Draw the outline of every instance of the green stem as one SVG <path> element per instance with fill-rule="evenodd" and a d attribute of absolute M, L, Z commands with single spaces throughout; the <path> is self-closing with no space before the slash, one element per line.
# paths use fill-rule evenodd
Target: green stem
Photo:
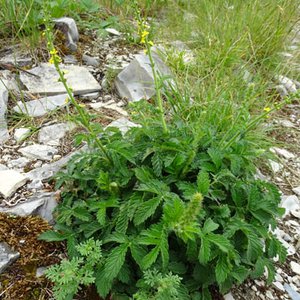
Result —
<path fill-rule="evenodd" d="M 146 40 L 147 53 L 150 61 L 150 65 L 152 70 L 154 81 L 155 88 L 156 94 L 157 105 L 159 109 L 160 115 L 164 133 L 168 133 L 168 130 L 164 115 L 164 111 L 162 98 L 160 88 L 159 79 L 155 68 L 155 64 L 151 51 L 151 47 L 148 42 L 148 40 Z"/>

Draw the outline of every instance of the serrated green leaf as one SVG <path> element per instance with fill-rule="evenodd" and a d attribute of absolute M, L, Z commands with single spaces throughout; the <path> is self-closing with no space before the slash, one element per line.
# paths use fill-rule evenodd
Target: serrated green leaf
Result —
<path fill-rule="evenodd" d="M 112 242 L 121 243 L 119 244 L 127 243 L 128 241 L 127 235 L 124 234 L 119 232 L 113 232 L 113 233 L 109 235 L 109 236 L 105 238 L 103 242 L 104 244 L 107 243 Z"/>
<path fill-rule="evenodd" d="M 153 177 L 152 170 L 150 168 L 143 166 L 144 167 L 136 168 L 134 169 L 135 175 L 138 179 L 140 181 L 144 183 L 145 183 L 153 179 Z"/>
<path fill-rule="evenodd" d="M 157 246 L 154 248 L 143 258 L 142 263 L 143 269 L 148 269 L 156 261 L 159 254 L 160 250 L 159 246 Z"/>
<path fill-rule="evenodd" d="M 104 226 L 106 221 L 106 208 L 100 208 L 97 212 L 96 216 L 97 220 L 101 226 Z"/>
<path fill-rule="evenodd" d="M 82 207 L 75 207 L 77 208 L 73 209 L 73 215 L 77 218 L 83 221 L 89 221 L 91 217 L 91 216 L 87 209 Z"/>
<path fill-rule="evenodd" d="M 209 261 L 211 253 L 210 242 L 209 240 L 204 237 L 205 238 L 201 238 L 201 243 L 198 257 L 199 261 L 201 264 L 205 264 Z"/>
<path fill-rule="evenodd" d="M 210 218 L 206 220 L 203 226 L 202 231 L 204 235 L 208 233 L 212 232 L 219 228 L 219 224 L 216 223 Z"/>
<path fill-rule="evenodd" d="M 161 197 L 155 197 L 143 203 L 138 207 L 134 217 L 134 221 L 135 225 L 138 225 L 142 223 L 154 214 L 161 201 Z"/>
<path fill-rule="evenodd" d="M 199 192 L 204 196 L 206 196 L 207 195 L 209 190 L 210 184 L 209 174 L 205 171 L 201 171 L 198 173 L 197 180 L 197 187 Z"/>
<path fill-rule="evenodd" d="M 142 268 L 142 263 L 143 259 L 147 254 L 146 248 L 142 246 L 135 243 L 131 243 L 130 246 L 130 248 L 131 254 L 136 263 Z"/>
<path fill-rule="evenodd" d="M 249 270 L 245 267 L 243 266 L 236 266 L 231 273 L 231 276 L 235 278 L 238 282 L 240 284 L 241 284 L 245 281 L 249 274 Z"/>
<path fill-rule="evenodd" d="M 163 162 L 158 152 L 155 152 L 151 159 L 153 170 L 156 176 L 161 176 L 163 167 Z"/>
<path fill-rule="evenodd" d="M 110 253 L 106 260 L 105 265 L 105 277 L 109 280 L 113 280 L 117 276 L 125 261 L 125 259 L 128 247 L 128 246 L 127 242 L 126 244 L 122 244 L 114 248 Z"/>
<path fill-rule="evenodd" d="M 206 237 L 210 242 L 214 244 L 222 251 L 226 253 L 228 253 L 233 248 L 231 244 L 228 239 L 221 235 L 217 234 L 209 233 Z"/>
<path fill-rule="evenodd" d="M 217 262 L 216 269 L 215 268 L 216 279 L 218 283 L 219 284 L 223 283 L 226 279 L 231 270 L 232 267 L 228 264 L 227 259 L 228 258 L 224 255 L 222 256 L 220 256 Z"/>
<path fill-rule="evenodd" d="M 62 234 L 58 232 L 49 230 L 51 231 L 48 231 L 44 232 L 38 236 L 38 240 L 44 240 L 49 242 L 58 241 L 62 241 L 67 239 L 69 235 L 70 234 Z"/>
<path fill-rule="evenodd" d="M 101 297 L 106 298 L 106 297 L 109 293 L 112 287 L 112 283 L 113 281 L 108 279 L 106 276 L 105 270 L 104 267 L 103 267 L 96 271 L 95 278 L 95 283 L 97 290 L 98 293 Z"/>

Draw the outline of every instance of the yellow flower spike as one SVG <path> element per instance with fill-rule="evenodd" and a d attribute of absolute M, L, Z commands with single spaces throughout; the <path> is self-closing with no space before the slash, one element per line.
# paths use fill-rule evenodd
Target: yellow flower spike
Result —
<path fill-rule="evenodd" d="M 266 107 L 265 106 L 264 111 L 268 113 L 269 111 L 270 113 L 271 109 L 270 107 Z"/>
<path fill-rule="evenodd" d="M 148 43 L 150 46 L 151 48 L 154 44 L 152 41 L 148 41 Z"/>
<path fill-rule="evenodd" d="M 68 104 L 70 100 L 68 96 L 67 98 L 66 96 L 65 103 Z"/>

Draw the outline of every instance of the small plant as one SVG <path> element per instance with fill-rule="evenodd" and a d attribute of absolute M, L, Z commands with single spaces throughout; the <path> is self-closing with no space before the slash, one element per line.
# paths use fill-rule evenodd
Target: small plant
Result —
<path fill-rule="evenodd" d="M 78 256 L 74 257 L 70 260 L 62 260 L 59 265 L 55 265 L 51 267 L 47 270 L 45 274 L 47 278 L 51 280 L 54 284 L 53 292 L 56 299 L 59 300 L 72 300 L 74 295 L 77 293 L 80 288 L 80 285 L 88 286 L 95 282 L 94 271 L 95 266 L 101 263 L 102 256 L 101 249 L 101 241 L 94 241 L 93 239 L 89 239 L 75 247 L 78 253 Z M 46 233 L 43 237 L 47 237 Z"/>

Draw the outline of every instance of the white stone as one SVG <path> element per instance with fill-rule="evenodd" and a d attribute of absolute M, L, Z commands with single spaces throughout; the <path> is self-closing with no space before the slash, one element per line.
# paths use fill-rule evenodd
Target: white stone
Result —
<path fill-rule="evenodd" d="M 31 129 L 29 128 L 17 128 L 16 130 L 15 128 L 14 139 L 18 142 L 19 142 L 27 138 L 29 135 L 31 131 Z"/>
<path fill-rule="evenodd" d="M 8 167 L 11 168 L 21 169 L 27 165 L 30 161 L 30 160 L 24 157 L 20 157 L 20 158 L 12 160 L 11 159 L 8 163 Z"/>
<path fill-rule="evenodd" d="M 266 297 L 269 299 L 273 299 L 271 300 L 275 299 L 271 291 L 268 290 L 266 293 Z"/>
<path fill-rule="evenodd" d="M 297 187 L 292 189 L 295 194 L 299 196 L 300 196 L 300 186 Z"/>
<path fill-rule="evenodd" d="M 3 198 L 8 198 L 14 194 L 18 188 L 22 187 L 26 182 L 28 178 L 22 174 L 14 170 L 2 170 L 4 171 L 0 171 L 0 193 L 5 197 Z"/>
<path fill-rule="evenodd" d="M 124 117 L 116 120 L 109 124 L 107 127 L 114 127 L 118 128 L 121 132 L 123 134 L 125 134 L 130 128 L 135 127 L 141 127 L 141 125 L 134 123 L 128 120 L 128 119 Z"/>
<path fill-rule="evenodd" d="M 20 78 L 23 84 L 26 86 L 30 93 L 36 94 L 47 95 L 55 95 L 65 93 L 65 89 L 62 83 L 58 81 L 59 76 L 54 66 L 47 63 L 43 63 L 36 67 L 30 70 L 29 71 L 41 77 L 37 78 L 25 74 L 21 74 Z M 100 85 L 86 67 L 73 65 L 65 65 L 61 64 L 60 67 L 65 73 L 65 77 L 69 86 L 72 88 L 74 95 L 80 95 L 100 91 L 101 87 Z"/>
<path fill-rule="evenodd" d="M 296 157 L 295 156 L 294 154 L 290 152 L 285 149 L 274 147 L 273 146 L 270 150 L 273 152 L 274 152 L 279 155 L 287 159 L 291 159 Z"/>
<path fill-rule="evenodd" d="M 295 217 L 299 219 L 300 219 L 300 209 L 296 209 L 296 210 L 291 211 L 291 214 Z"/>
<path fill-rule="evenodd" d="M 34 145 L 27 146 L 18 150 L 21 153 L 25 156 L 31 159 L 39 159 L 43 160 L 48 161 L 52 160 L 53 156 L 59 151 L 55 148 L 47 145 L 34 144 Z"/>
<path fill-rule="evenodd" d="M 17 204 L 16 206 L 9 208 L 0 208 L 0 211 L 3 213 L 7 213 L 20 216 L 28 216 L 34 214 L 34 213 L 38 208 L 44 204 L 44 200 L 42 199 L 37 199 L 37 200 L 25 202 L 20 204 Z"/>
<path fill-rule="evenodd" d="M 126 97 L 130 101 L 138 101 L 142 99 L 149 99 L 155 94 L 155 90 L 153 74 L 152 70 L 150 66 L 150 61 L 147 55 L 141 54 L 137 54 L 135 58 L 123 71 L 119 73 L 115 81 L 115 84 L 118 92 L 121 97 Z M 159 56 L 154 53 L 153 58 L 155 62 L 156 70 L 163 76 L 171 75 L 170 71 L 168 68 L 159 57 Z"/>
<path fill-rule="evenodd" d="M 0 164 L 0 171 L 6 170 L 10 169 L 8 167 L 2 164 Z"/>
<path fill-rule="evenodd" d="M 282 284 L 283 283 L 278 282 L 280 281 L 277 281 L 273 282 L 274 287 L 279 290 L 284 292 L 285 290 Z"/>
<path fill-rule="evenodd" d="M 120 32 L 113 28 L 105 28 L 105 29 L 109 34 L 117 36 L 120 36 L 122 34 Z"/>
<path fill-rule="evenodd" d="M 300 209 L 300 202 L 297 196 L 293 195 L 289 195 L 291 196 L 282 196 L 281 204 L 279 205 L 284 208 L 285 208 L 285 213 L 283 217 L 287 216 L 290 212 L 296 210 Z"/>
<path fill-rule="evenodd" d="M 283 279 L 281 275 L 279 274 L 277 274 L 279 273 L 278 270 L 277 271 L 278 273 L 276 273 L 275 276 L 275 280 L 279 282 L 283 282 Z"/>
<path fill-rule="evenodd" d="M 46 270 L 47 270 L 47 267 L 38 267 L 36 270 L 36 277 L 38 278 L 44 275 Z"/>
<path fill-rule="evenodd" d="M 298 275 L 300 275 L 300 264 L 296 263 L 298 262 L 291 261 L 291 263 L 290 263 L 292 271 Z"/>
<path fill-rule="evenodd" d="M 18 91 L 19 89 L 18 83 L 16 82 L 15 77 L 15 76 L 11 71 L 7 70 L 3 70 L 1 71 L 0 72 L 0 84 L 4 85 L 5 88 L 9 90 L 13 90 Z"/>
<path fill-rule="evenodd" d="M 279 83 L 280 84 L 284 86 L 289 93 L 296 93 L 297 91 L 297 89 L 295 83 L 290 78 L 280 75 L 278 76 L 276 76 L 276 78 Z"/>
<path fill-rule="evenodd" d="M 273 172 L 274 173 L 276 173 L 280 171 L 283 167 L 283 165 L 272 160 L 269 160 L 270 165 Z"/>
<path fill-rule="evenodd" d="M 276 90 L 282 98 L 284 98 L 288 96 L 289 94 L 285 87 L 286 86 L 280 85 L 279 85 L 275 86 L 275 88 Z"/>
<path fill-rule="evenodd" d="M 231 292 L 225 295 L 224 296 L 224 300 L 235 300 L 235 299 L 232 294 Z"/>
<path fill-rule="evenodd" d="M 300 294 L 294 289 L 289 285 L 285 283 L 284 286 L 285 289 L 291 298 L 293 300 L 300 300 Z"/>
<path fill-rule="evenodd" d="M 85 100 L 93 100 L 97 99 L 100 95 L 100 93 L 98 92 L 93 92 L 95 93 L 90 93 L 81 95 L 80 99 Z"/>
<path fill-rule="evenodd" d="M 124 116 L 128 116 L 128 114 L 125 110 L 120 107 L 113 101 L 112 102 L 114 103 L 100 103 L 102 102 L 94 103 L 90 103 L 89 106 L 95 110 L 99 111 L 100 110 L 103 108 L 108 109 L 114 110 L 118 112 L 120 114 Z"/>
<path fill-rule="evenodd" d="M 291 121 L 287 120 L 278 120 L 277 123 L 282 126 L 286 128 L 294 128 L 295 126 Z"/>
<path fill-rule="evenodd" d="M 27 102 L 18 101 L 17 104 L 13 109 L 15 112 L 24 114 L 33 117 L 39 117 L 44 115 L 54 110 L 58 109 L 67 105 L 67 101 L 66 101 L 68 98 L 67 94 L 60 94 L 62 95 L 51 96 L 47 97 L 29 101 Z"/>
<path fill-rule="evenodd" d="M 70 123 L 63 123 L 55 124 L 47 126 L 41 128 L 38 135 L 38 139 L 39 143 L 53 146 L 57 146 L 60 145 L 60 139 L 64 137 L 68 131 L 70 131 L 76 127 L 77 126 L 73 123 L 69 122 Z"/>
<path fill-rule="evenodd" d="M 89 56 L 84 54 L 83 56 L 82 54 L 82 61 L 88 66 L 98 67 L 100 62 L 99 63 L 99 59 L 98 58 Z"/>
<path fill-rule="evenodd" d="M 10 265 L 16 260 L 17 260 L 20 255 L 18 252 L 15 252 L 11 250 L 9 246 L 5 243 L 1 242 L 0 245 L 0 274 L 4 272 L 6 268 Z"/>
<path fill-rule="evenodd" d="M 67 17 L 63 17 L 58 19 L 54 19 L 55 25 L 56 27 L 64 33 L 67 41 L 67 45 L 66 46 L 72 51 L 76 51 L 77 49 L 77 43 L 79 40 L 79 35 L 76 23 L 74 19 Z"/>

